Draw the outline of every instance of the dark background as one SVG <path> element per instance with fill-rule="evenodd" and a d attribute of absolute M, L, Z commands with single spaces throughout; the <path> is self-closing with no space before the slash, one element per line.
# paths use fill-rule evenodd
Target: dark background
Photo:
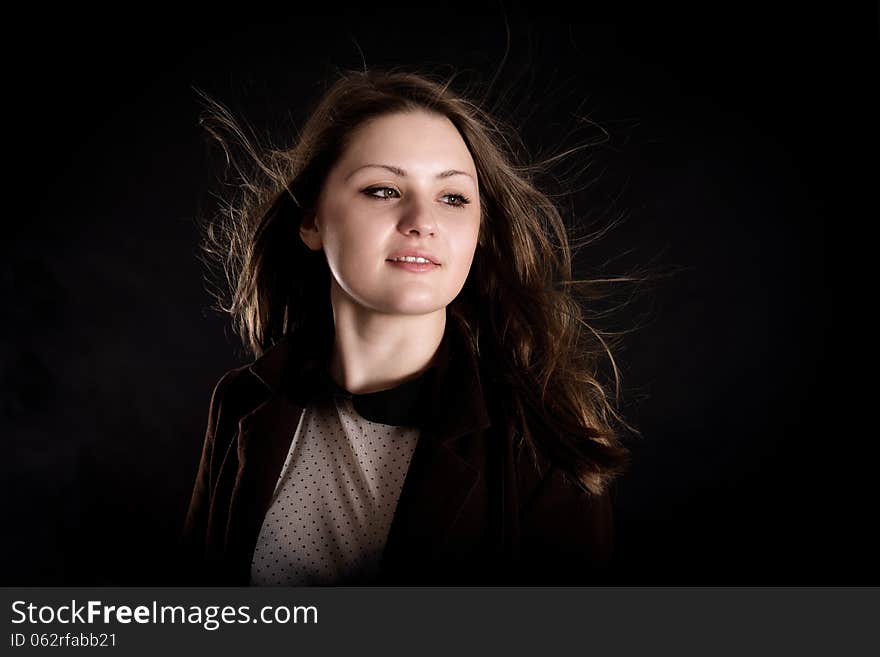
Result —
<path fill-rule="evenodd" d="M 595 139 L 600 133 L 576 118 L 588 115 L 608 132 L 608 140 L 594 147 L 572 207 L 586 221 L 627 219 L 578 260 L 585 267 L 608 261 L 617 274 L 639 264 L 680 269 L 616 318 L 620 327 L 642 322 L 620 355 L 627 416 L 644 434 L 632 444 L 635 464 L 616 492 L 618 539 L 615 578 L 620 584 L 877 584 L 875 560 L 865 541 L 876 493 L 856 489 L 848 465 L 868 456 L 853 448 L 877 430 L 844 424 L 842 356 L 831 348 L 832 315 L 840 299 L 831 290 L 832 232 L 847 221 L 838 210 L 837 173 L 854 163 L 836 155 L 843 131 L 869 114 L 847 99 L 850 85 L 871 83 L 861 68 L 876 55 L 876 15 L 866 17 L 864 36 L 842 34 L 827 16 L 768 9 L 652 10 L 583 5 L 581 17 L 543 2 L 539 11 L 495 2 L 417 10 L 387 5 L 312 15 L 246 7 L 249 14 L 190 15 L 147 8 L 124 19 L 78 13 L 11 16 L 6 29 L 20 40 L 5 47 L 7 94 L 5 156 L 18 175 L 8 178 L 2 285 L 9 313 L 2 325 L 2 438 L 4 442 L 0 585 L 163 584 L 168 556 L 190 498 L 212 386 L 227 369 L 242 363 L 228 322 L 211 312 L 196 254 L 196 215 L 210 209 L 220 155 L 197 124 L 200 108 L 192 86 L 205 90 L 258 130 L 281 131 L 301 117 L 334 69 L 403 65 L 466 71 L 463 79 L 496 80 L 494 90 L 534 154 Z M 845 54 L 860 38 L 870 45 L 868 54 Z"/>

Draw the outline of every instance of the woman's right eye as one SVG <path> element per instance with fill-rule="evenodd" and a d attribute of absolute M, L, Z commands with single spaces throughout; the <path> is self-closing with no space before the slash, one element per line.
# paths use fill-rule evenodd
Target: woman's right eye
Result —
<path fill-rule="evenodd" d="M 388 187 L 380 186 L 378 187 L 374 187 L 364 190 L 364 193 L 369 196 L 381 200 L 389 200 L 393 197 L 385 196 L 384 191 L 390 191 L 397 194 L 396 189 Z M 382 192 L 381 197 L 373 193 L 378 191 Z"/>

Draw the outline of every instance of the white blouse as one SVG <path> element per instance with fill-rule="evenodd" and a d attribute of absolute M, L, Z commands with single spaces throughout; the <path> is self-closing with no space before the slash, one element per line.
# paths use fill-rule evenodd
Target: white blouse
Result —
<path fill-rule="evenodd" d="M 348 585 L 367 584 L 375 580 L 396 507 L 420 432 L 418 426 L 400 426 L 367 420 L 356 411 L 350 394 L 313 399 L 304 409 L 258 538 L 252 562 L 250 584 L 254 586 Z M 384 390 L 383 397 L 386 403 L 395 399 Z"/>

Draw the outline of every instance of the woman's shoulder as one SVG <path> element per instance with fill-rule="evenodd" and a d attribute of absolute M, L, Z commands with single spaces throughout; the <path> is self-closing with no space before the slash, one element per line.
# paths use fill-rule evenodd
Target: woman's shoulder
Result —
<path fill-rule="evenodd" d="M 239 419 L 255 408 L 265 399 L 266 389 L 260 379 L 253 374 L 250 363 L 226 370 L 214 384 L 210 402 L 210 415 L 212 424 L 226 423 L 230 420 Z"/>
<path fill-rule="evenodd" d="M 246 364 L 226 370 L 214 384 L 212 394 L 212 402 L 238 398 L 248 389 L 253 387 L 253 382 L 257 380 L 250 371 L 250 364 Z"/>

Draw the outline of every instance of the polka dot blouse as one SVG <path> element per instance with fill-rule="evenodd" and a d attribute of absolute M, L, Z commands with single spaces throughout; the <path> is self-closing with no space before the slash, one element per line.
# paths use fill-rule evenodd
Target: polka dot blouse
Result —
<path fill-rule="evenodd" d="M 333 382 L 324 370 L 320 375 L 316 394 L 304 408 L 259 535 L 252 561 L 250 582 L 251 586 L 322 586 L 369 584 L 375 580 L 394 514 L 420 433 L 417 423 L 419 396 L 430 369 L 419 377 L 389 390 L 357 395 L 348 392 Z"/>

